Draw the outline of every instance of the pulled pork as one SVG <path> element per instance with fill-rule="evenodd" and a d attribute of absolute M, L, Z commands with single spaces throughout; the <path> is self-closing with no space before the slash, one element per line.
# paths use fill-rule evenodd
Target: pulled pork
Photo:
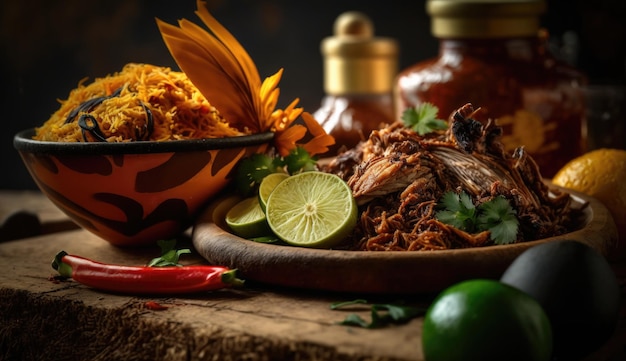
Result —
<path fill-rule="evenodd" d="M 464 192 L 471 196 L 473 203 L 477 205 L 499 196 L 505 197 L 516 211 L 519 222 L 516 242 L 529 241 L 562 234 L 571 231 L 582 210 L 573 208 L 570 195 L 557 189 L 551 189 L 543 181 L 537 165 L 521 146 L 510 155 L 505 153 L 500 141 L 501 129 L 492 120 L 482 121 L 474 119 L 478 113 L 471 104 L 466 104 L 450 116 L 448 129 L 422 136 L 398 122 L 371 133 L 369 139 L 339 155 L 322 170 L 341 176 L 350 186 L 359 206 L 360 216 L 357 226 L 345 244 L 347 249 L 372 251 L 391 250 L 439 250 L 493 245 L 489 231 L 471 234 L 439 221 L 435 216 L 437 202 L 447 191 Z"/>

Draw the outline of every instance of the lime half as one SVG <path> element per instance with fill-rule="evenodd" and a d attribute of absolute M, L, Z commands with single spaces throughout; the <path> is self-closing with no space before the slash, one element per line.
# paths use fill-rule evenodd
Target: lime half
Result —
<path fill-rule="evenodd" d="M 230 227 L 233 233 L 243 238 L 251 238 L 270 235 L 272 234 L 267 222 L 265 214 L 260 205 L 258 197 L 254 196 L 254 197 L 245 198 L 233 206 L 226 214 L 225 220 L 227 225 Z"/>
<path fill-rule="evenodd" d="M 314 171 L 310 171 L 294 175 L 277 184 L 267 200 L 266 213 L 268 223 L 273 232 L 286 243 L 297 246 L 321 248 L 331 248 L 335 246 L 348 236 L 355 226 L 357 221 L 357 206 L 351 190 L 344 180 L 333 174 Z"/>
<path fill-rule="evenodd" d="M 259 196 L 259 201 L 261 208 L 265 211 L 268 197 L 271 193 L 278 184 L 290 176 L 285 173 L 271 173 L 263 178 L 259 186 L 258 194 Z"/>

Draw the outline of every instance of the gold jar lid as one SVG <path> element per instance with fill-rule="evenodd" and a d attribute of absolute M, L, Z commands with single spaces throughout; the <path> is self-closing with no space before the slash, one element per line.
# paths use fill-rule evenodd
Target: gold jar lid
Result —
<path fill-rule="evenodd" d="M 545 11 L 546 5 L 545 0 L 428 0 L 426 4 L 427 13 L 431 16 L 431 31 L 434 36 L 441 38 L 494 38 L 528 36 L 536 36 L 540 28 L 540 15 Z"/>
<path fill-rule="evenodd" d="M 374 37 L 374 27 L 370 18 L 361 12 L 352 11 L 341 14 L 334 23 L 334 35 L 323 40 L 321 44 L 321 50 L 324 60 L 324 89 L 327 94 L 336 95 L 346 94 L 383 93 L 391 91 L 394 79 L 398 70 L 398 44 L 393 38 Z"/>

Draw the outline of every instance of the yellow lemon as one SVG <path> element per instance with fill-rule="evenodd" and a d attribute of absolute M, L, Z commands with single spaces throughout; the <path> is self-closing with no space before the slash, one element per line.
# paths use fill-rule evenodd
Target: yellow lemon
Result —
<path fill-rule="evenodd" d="M 612 215 L 618 228 L 620 243 L 626 243 L 626 150 L 604 148 L 592 151 L 573 159 L 561 168 L 554 177 L 552 181 L 556 185 L 575 190 L 593 197 L 597 199 L 604 204 Z"/>

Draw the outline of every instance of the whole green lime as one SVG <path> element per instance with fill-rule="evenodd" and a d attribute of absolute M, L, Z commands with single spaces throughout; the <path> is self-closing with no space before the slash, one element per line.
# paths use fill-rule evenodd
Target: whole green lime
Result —
<path fill-rule="evenodd" d="M 494 280 L 476 279 L 461 282 L 449 287 L 440 293 L 429 307 L 424 319 L 422 334 L 422 343 L 424 356 L 427 361 L 482 360 L 480 361 L 497 360 L 549 361 L 552 353 L 552 334 L 550 322 L 542 307 L 532 297 L 513 287 Z"/>

